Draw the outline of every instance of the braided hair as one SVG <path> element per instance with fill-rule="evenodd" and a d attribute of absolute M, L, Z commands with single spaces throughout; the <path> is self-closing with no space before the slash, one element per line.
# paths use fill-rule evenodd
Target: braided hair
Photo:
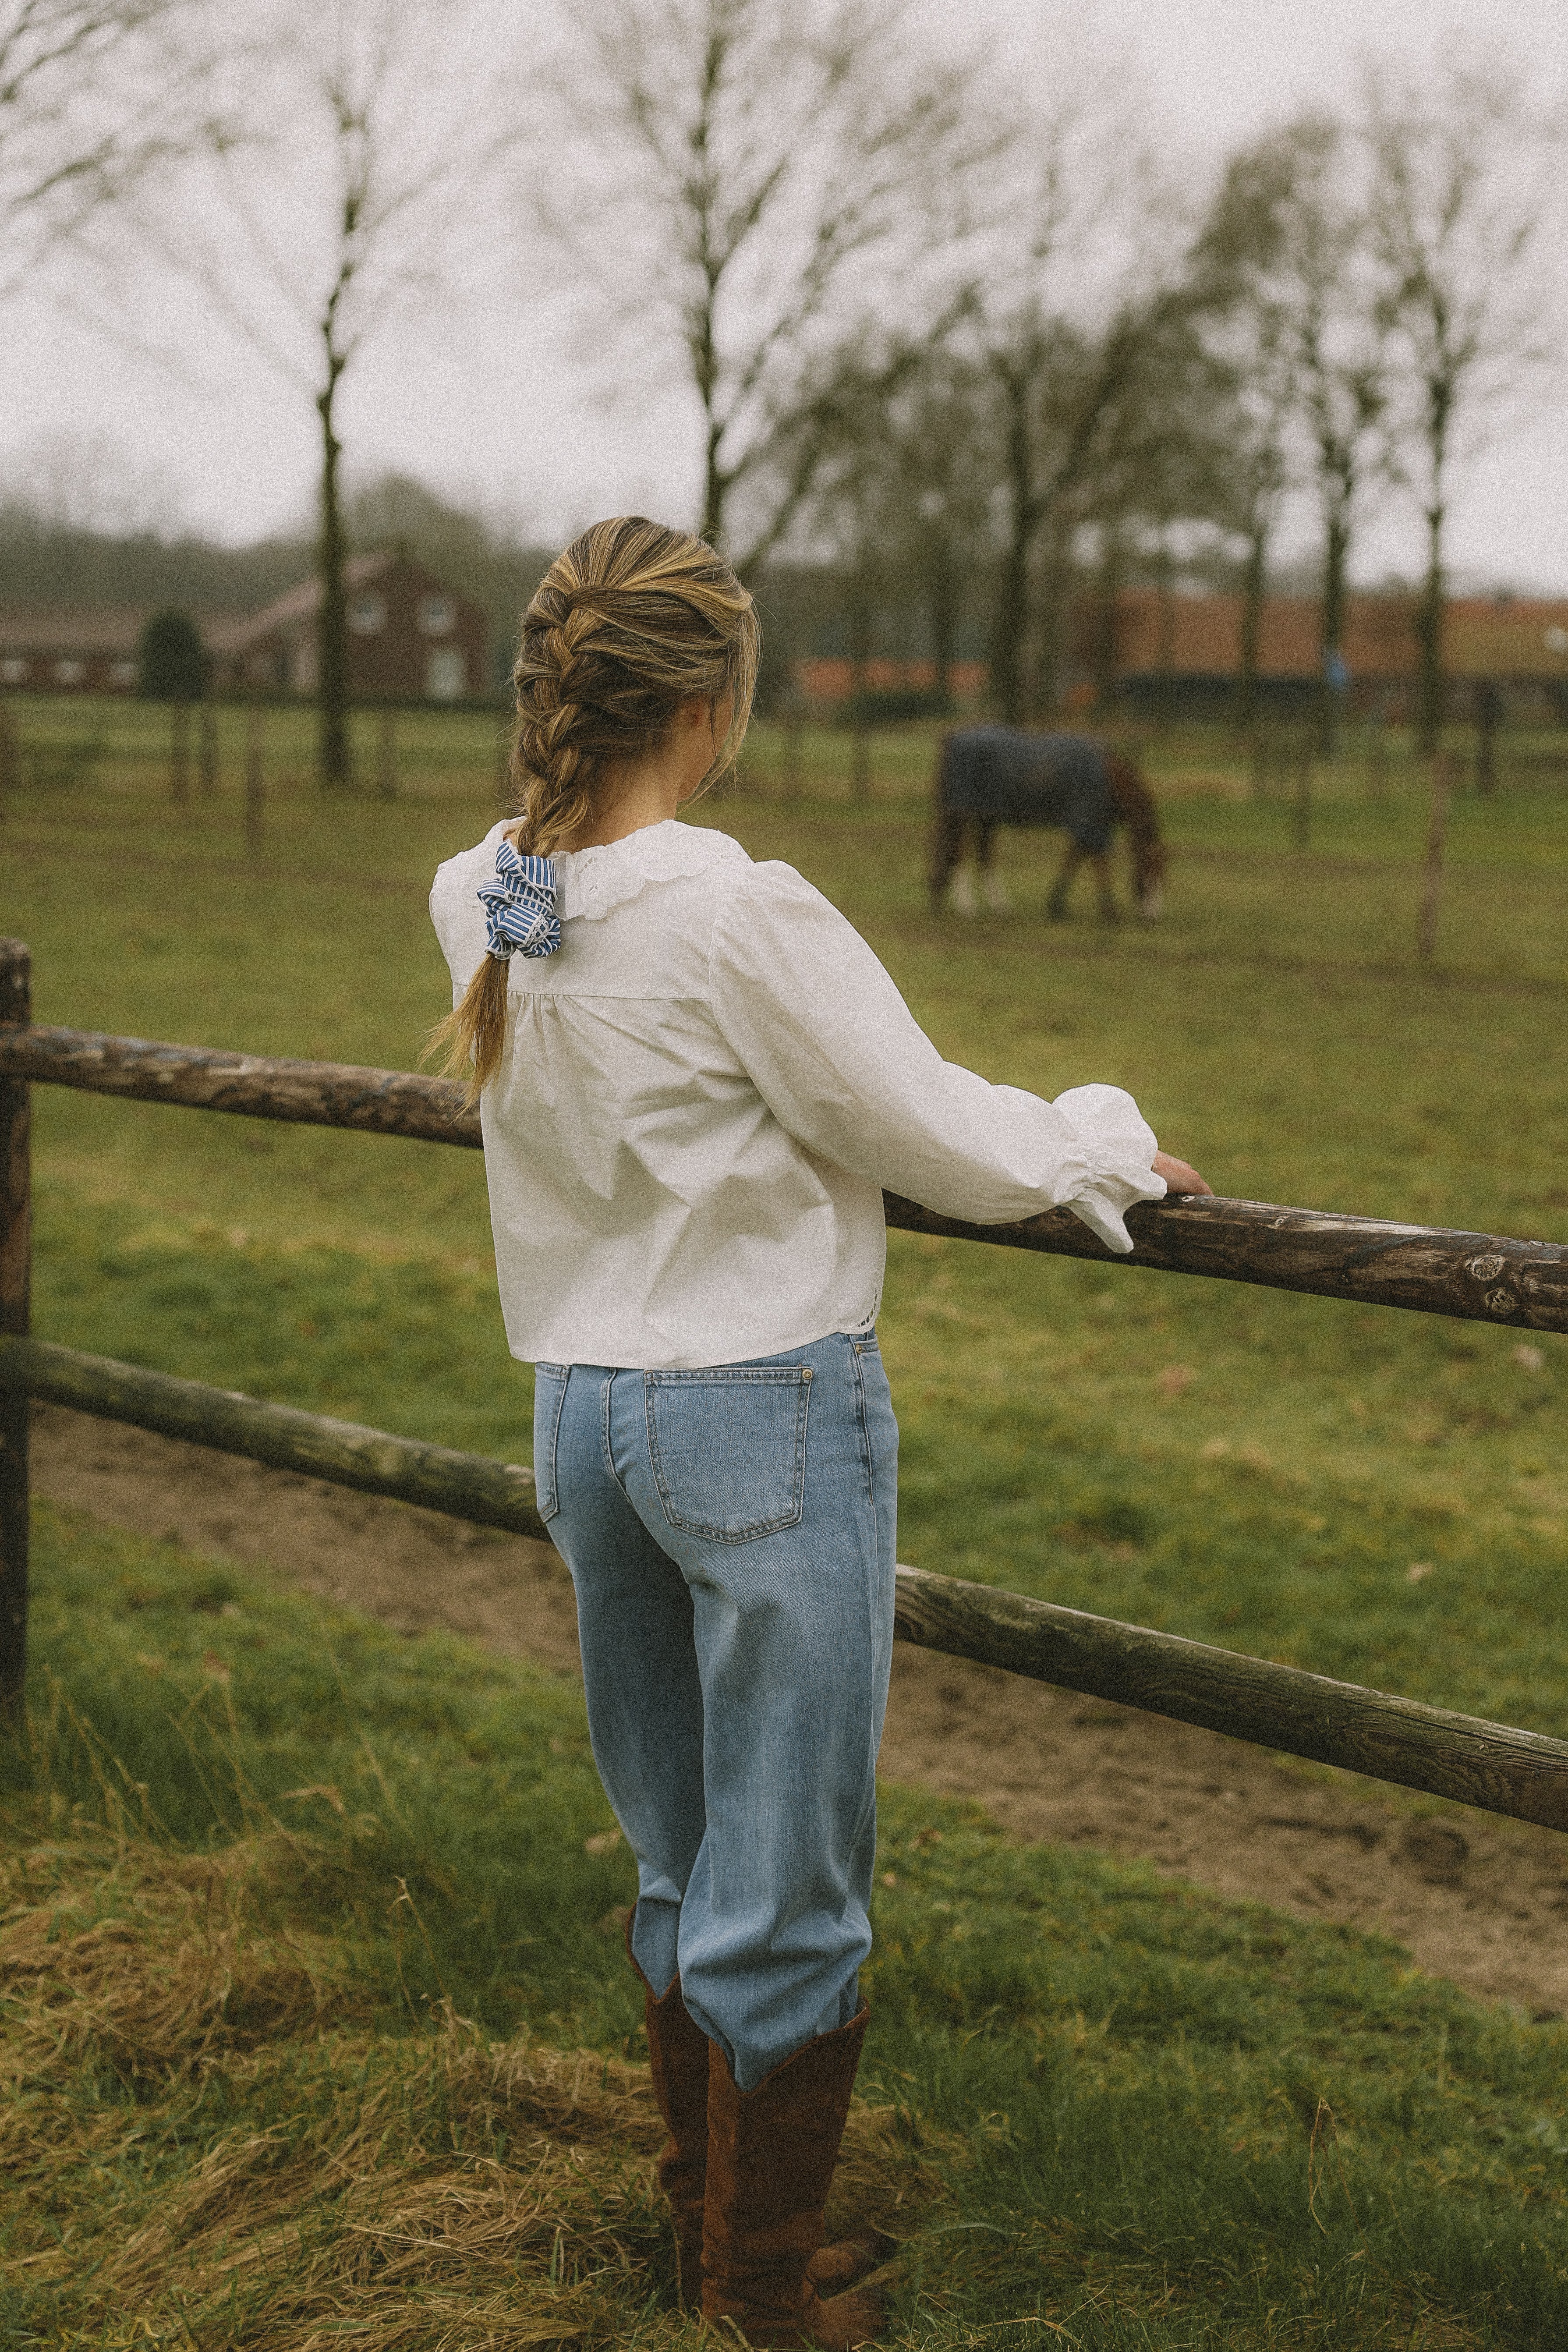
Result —
<path fill-rule="evenodd" d="M 760 654 L 760 630 L 752 597 L 712 548 L 699 540 L 637 516 L 595 523 L 557 556 L 525 612 L 513 677 L 517 715 L 509 763 L 516 821 L 508 832 L 520 853 L 542 856 L 565 848 L 592 823 L 599 795 L 619 769 L 658 751 L 682 703 L 699 698 L 731 709 L 727 729 L 702 790 L 731 767 L 747 725 Z M 448 1070 L 468 1075 L 471 1097 L 495 1074 L 506 1038 L 507 965 L 488 954 L 454 1013 L 436 1031 L 432 1043 L 450 1045 Z"/>

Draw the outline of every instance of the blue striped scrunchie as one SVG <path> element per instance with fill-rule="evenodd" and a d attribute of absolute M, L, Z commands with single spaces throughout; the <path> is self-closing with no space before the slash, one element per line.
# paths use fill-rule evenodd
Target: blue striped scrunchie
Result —
<path fill-rule="evenodd" d="M 479 885 L 477 895 L 486 909 L 488 955 L 503 961 L 515 952 L 535 959 L 551 956 L 561 948 L 561 929 L 557 916 L 554 866 L 550 858 L 520 855 L 505 839 L 498 845 L 495 883 Z"/>

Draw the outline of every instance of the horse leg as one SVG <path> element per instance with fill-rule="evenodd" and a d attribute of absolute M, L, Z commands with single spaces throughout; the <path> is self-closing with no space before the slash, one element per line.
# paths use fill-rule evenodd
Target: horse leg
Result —
<path fill-rule="evenodd" d="M 1110 851 L 1105 851 L 1092 856 L 1091 860 L 1097 882 L 1099 919 L 1104 923 L 1116 923 L 1121 919 L 1120 909 L 1116 899 Z"/>
<path fill-rule="evenodd" d="M 963 854 L 966 824 L 963 814 L 939 807 L 933 824 L 931 840 L 931 860 L 929 881 L 931 908 L 934 914 L 942 910 L 954 870 Z"/>
<path fill-rule="evenodd" d="M 981 822 L 976 828 L 976 866 L 986 906 L 994 913 L 1011 912 L 1011 903 L 1004 881 L 993 864 L 995 827 L 993 822 Z"/>
<path fill-rule="evenodd" d="M 976 818 L 969 821 L 974 860 L 973 868 L 968 863 L 960 863 L 952 878 L 952 903 L 956 912 L 967 918 L 973 918 L 980 912 L 976 883 L 977 874 L 984 873 L 989 859 L 992 827 L 984 820 Z"/>
<path fill-rule="evenodd" d="M 1049 920 L 1059 921 L 1067 918 L 1068 896 L 1073 880 L 1085 855 L 1075 840 L 1068 838 L 1056 882 L 1049 896 L 1047 911 Z"/>

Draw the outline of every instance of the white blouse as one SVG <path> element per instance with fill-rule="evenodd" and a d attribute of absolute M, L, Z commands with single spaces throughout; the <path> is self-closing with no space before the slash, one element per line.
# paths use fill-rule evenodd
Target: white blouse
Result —
<path fill-rule="evenodd" d="M 482 1093 L 481 1118 L 501 1303 L 510 1352 L 522 1360 L 675 1370 L 747 1361 L 872 1325 L 886 1265 L 882 1188 L 976 1223 L 1008 1222 L 1067 1204 L 1115 1251 L 1131 1250 L 1121 1213 L 1166 1189 L 1151 1166 L 1156 1140 L 1128 1094 L 1110 1086 L 1079 1086 L 1050 1103 L 942 1061 L 869 948 L 832 904 L 784 863 L 754 863 L 732 838 L 671 819 L 612 844 L 555 856 L 562 945 L 552 957 L 510 959 L 508 1030 L 500 1069 Z M 459 997 L 485 955 L 485 919 L 476 887 L 493 879 L 500 824 L 479 845 L 440 866 L 430 898 L 432 917 Z"/>

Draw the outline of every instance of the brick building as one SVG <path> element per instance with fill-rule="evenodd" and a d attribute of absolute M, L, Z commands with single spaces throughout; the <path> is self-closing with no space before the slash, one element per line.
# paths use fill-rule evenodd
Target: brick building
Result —
<path fill-rule="evenodd" d="M 1109 616 L 1086 601 L 1075 616 L 1073 667 L 1082 676 L 1107 669 L 1124 684 L 1154 687 L 1163 679 L 1223 686 L 1238 675 L 1243 604 L 1239 595 L 1163 593 L 1155 589 L 1124 590 L 1116 601 L 1113 649 L 1102 642 Z M 1450 597 L 1444 609 L 1444 670 L 1462 702 L 1467 688 L 1484 680 L 1543 693 L 1568 687 L 1568 599 Z M 1352 593 L 1347 601 L 1343 649 L 1353 692 L 1377 697 L 1392 709 L 1400 706 L 1419 674 L 1415 599 L 1408 594 Z M 1311 596 L 1276 596 L 1265 600 L 1258 645 L 1258 678 L 1284 686 L 1314 687 L 1321 675 L 1320 602 Z"/>
<path fill-rule="evenodd" d="M 1089 703 L 1101 680 L 1120 693 L 1191 705 L 1224 704 L 1240 668 L 1242 599 L 1235 594 L 1169 593 L 1142 587 L 1121 590 L 1112 608 L 1089 593 L 1077 600 L 1071 614 L 1068 708 Z M 1497 681 L 1521 702 L 1568 708 L 1568 600 L 1501 597 L 1449 599 L 1444 614 L 1444 663 L 1457 710 L 1467 709 L 1470 691 L 1483 680 Z M 1419 669 L 1415 600 L 1408 594 L 1353 593 L 1348 598 L 1344 649 L 1354 699 L 1377 704 L 1392 717 L 1407 715 Z M 1287 700 L 1316 691 L 1321 679 L 1320 604 L 1310 596 L 1274 596 L 1265 601 L 1259 638 L 1258 676 L 1262 691 Z M 809 702 L 834 706 L 848 698 L 856 681 L 851 663 L 842 656 L 814 656 L 795 664 L 795 678 Z M 876 657 L 864 665 L 863 684 L 871 690 L 931 688 L 935 675 L 930 660 Z M 984 698 L 987 674 L 984 663 L 968 658 L 952 665 L 952 688 L 961 705 Z"/>
<path fill-rule="evenodd" d="M 485 691 L 487 681 L 487 625 L 485 612 L 405 553 L 385 551 L 352 557 L 344 567 L 348 596 L 349 690 L 352 700 L 458 700 Z M 311 696 L 317 684 L 317 626 L 321 587 L 312 576 L 245 620 L 210 620 L 202 630 L 213 656 L 217 691 L 262 690 Z"/>
<path fill-rule="evenodd" d="M 146 614 L 142 611 L 68 612 L 0 610 L 0 689 L 70 694 L 133 694 L 138 683 L 138 646 Z"/>

